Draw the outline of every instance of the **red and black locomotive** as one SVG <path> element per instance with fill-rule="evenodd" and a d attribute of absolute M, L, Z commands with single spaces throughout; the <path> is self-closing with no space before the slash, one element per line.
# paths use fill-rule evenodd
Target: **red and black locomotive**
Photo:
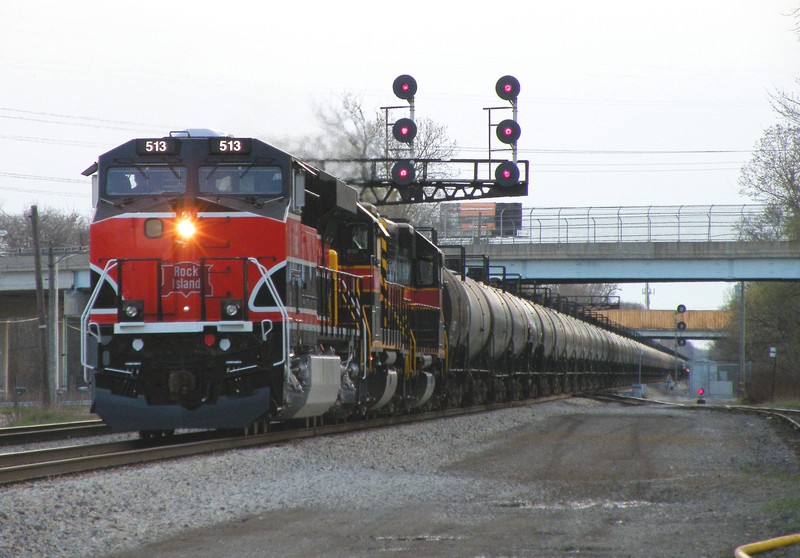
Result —
<path fill-rule="evenodd" d="M 106 153 L 85 174 L 92 175 L 96 211 L 91 227 L 90 258 L 94 289 L 82 318 L 83 363 L 93 390 L 93 411 L 114 428 L 152 433 L 184 428 L 265 428 L 270 420 L 390 412 L 536 395 L 607 383 L 603 378 L 629 379 L 637 360 L 647 373 L 662 374 L 671 367 L 672 356 L 444 270 L 442 252 L 410 224 L 385 220 L 345 182 L 257 139 L 221 136 L 208 131 L 187 131 L 160 138 L 132 140 Z"/>

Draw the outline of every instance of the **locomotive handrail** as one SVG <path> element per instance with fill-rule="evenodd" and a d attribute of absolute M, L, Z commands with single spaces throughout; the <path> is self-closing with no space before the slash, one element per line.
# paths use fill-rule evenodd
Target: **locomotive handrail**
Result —
<path fill-rule="evenodd" d="M 282 346 L 282 359 L 272 364 L 278 366 L 284 365 L 288 362 L 289 346 L 288 324 L 289 318 L 287 310 L 265 266 L 258 261 L 255 257 L 249 257 L 247 260 L 253 263 L 261 274 L 282 316 L 282 330 L 283 335 Z M 291 373 L 289 366 L 285 366 L 285 380 L 289 382 L 289 377 Z"/>
<path fill-rule="evenodd" d="M 88 323 L 89 317 L 107 276 L 110 272 L 118 263 L 118 259 L 109 259 L 87 303 L 81 316 L 81 363 L 84 368 L 84 383 L 91 383 L 90 370 L 95 370 L 94 366 L 88 363 L 88 350 L 87 335 L 92 335 L 100 342 L 99 328 L 97 334 L 93 334 L 90 330 L 91 324 Z"/>

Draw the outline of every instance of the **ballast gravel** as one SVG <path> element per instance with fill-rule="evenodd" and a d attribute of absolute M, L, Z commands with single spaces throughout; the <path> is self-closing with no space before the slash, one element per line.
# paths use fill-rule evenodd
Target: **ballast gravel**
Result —
<path fill-rule="evenodd" d="M 573 399 L 456 418 L 328 437 L 0 487 L 0 557 L 169 556 L 370 556 L 378 553 L 396 556 L 645 556 L 732 556 L 734 547 L 752 540 L 791 533 L 800 529 L 800 467 L 792 434 L 757 416 L 646 407 L 633 408 L 581 399 Z M 618 450 L 594 446 L 602 438 L 626 437 L 642 447 Z M 665 452 L 659 439 L 662 421 L 670 438 L 669 454 L 648 454 L 648 448 Z M 628 437 L 631 421 L 655 425 L 652 434 L 637 429 Z M 582 434 L 587 426 L 601 428 L 596 434 Z M 703 435 L 701 447 L 692 440 Z"/>

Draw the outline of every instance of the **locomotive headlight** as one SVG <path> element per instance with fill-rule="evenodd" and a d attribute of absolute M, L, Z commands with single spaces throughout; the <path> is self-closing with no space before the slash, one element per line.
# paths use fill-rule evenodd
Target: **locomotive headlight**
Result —
<path fill-rule="evenodd" d="M 242 302 L 238 299 L 223 299 L 221 302 L 221 312 L 223 320 L 235 320 L 242 319 Z"/>
<path fill-rule="evenodd" d="M 120 320 L 127 321 L 136 321 L 138 322 L 143 321 L 143 301 L 139 300 L 124 301 L 121 307 L 119 316 Z"/>
<path fill-rule="evenodd" d="M 229 316 L 235 316 L 239 309 L 237 304 L 231 303 L 225 306 L 225 313 Z"/>
<path fill-rule="evenodd" d="M 196 232 L 196 227 L 194 222 L 188 217 L 182 216 L 180 220 L 177 223 L 177 229 L 178 235 L 184 239 L 189 239 L 193 237 Z"/>

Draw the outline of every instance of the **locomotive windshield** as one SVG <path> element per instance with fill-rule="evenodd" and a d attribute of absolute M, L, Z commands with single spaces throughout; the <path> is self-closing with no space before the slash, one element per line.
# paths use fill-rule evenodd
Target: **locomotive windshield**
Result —
<path fill-rule="evenodd" d="M 217 166 L 213 167 L 200 167 L 199 172 L 199 188 L 201 193 L 226 194 L 237 194 L 261 196 L 268 196 L 281 195 L 283 191 L 282 173 L 280 167 L 228 166 Z"/>
<path fill-rule="evenodd" d="M 182 167 L 150 166 L 139 166 L 135 167 L 120 167 L 110 168 L 107 173 L 105 191 L 109 196 L 125 196 L 171 194 L 183 194 L 186 190 L 186 169 Z"/>

